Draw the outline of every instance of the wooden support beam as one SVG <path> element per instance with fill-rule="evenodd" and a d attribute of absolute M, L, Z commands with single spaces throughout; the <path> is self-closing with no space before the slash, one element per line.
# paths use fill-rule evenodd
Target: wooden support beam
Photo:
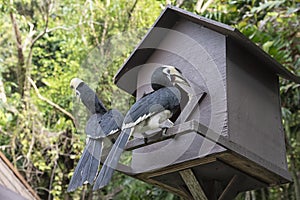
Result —
<path fill-rule="evenodd" d="M 191 169 L 187 169 L 179 172 L 182 178 L 189 189 L 194 199 L 195 200 L 207 200 L 207 198 L 200 184 L 196 178 L 194 174 Z"/>
<path fill-rule="evenodd" d="M 234 175 L 227 185 L 218 199 L 219 200 L 231 200 L 235 198 L 237 196 L 238 192 L 236 189 L 238 185 L 243 178 L 243 176 L 241 175 Z"/>
<path fill-rule="evenodd" d="M 146 179 L 139 179 L 141 180 L 151 184 L 159 187 L 164 189 L 168 191 L 176 194 L 180 196 L 186 200 L 190 200 L 192 197 L 189 193 L 185 188 L 179 188 L 181 189 L 173 187 L 172 187 L 168 185 L 161 182 L 157 181 L 153 179 L 149 179 L 145 180 Z M 134 178 L 138 178 L 140 177 L 136 177 Z"/>

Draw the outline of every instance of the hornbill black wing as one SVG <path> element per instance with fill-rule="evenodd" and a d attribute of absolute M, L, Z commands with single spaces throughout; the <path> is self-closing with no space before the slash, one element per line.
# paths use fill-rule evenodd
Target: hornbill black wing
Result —
<path fill-rule="evenodd" d="M 130 136 L 134 131 L 134 126 L 152 116 L 165 110 L 170 110 L 172 113 L 178 107 L 180 103 L 181 97 L 180 91 L 175 87 L 168 87 L 166 88 L 162 88 L 138 100 L 130 109 L 125 116 L 122 128 L 122 131 L 118 138 L 114 144 L 106 159 L 96 180 L 94 185 L 93 190 L 99 189 L 107 185 L 111 179 L 114 171 L 116 168 L 121 155 Z"/>
<path fill-rule="evenodd" d="M 98 98 L 96 94 L 88 85 L 83 82 L 82 82 L 76 87 L 78 88 L 75 88 L 79 95 L 82 102 L 88 109 L 92 114 L 98 113 L 103 114 L 107 112 L 107 110 L 104 105 Z"/>
<path fill-rule="evenodd" d="M 127 127 L 135 126 L 136 125 L 142 121 L 164 110 L 169 110 L 172 112 L 179 106 L 181 98 L 181 94 L 179 90 L 175 87 L 165 87 L 167 88 L 162 88 L 138 100 L 130 109 L 125 116 L 123 124 Z"/>
<path fill-rule="evenodd" d="M 85 131 L 87 135 L 87 137 L 93 139 L 97 139 L 105 137 L 108 135 L 113 134 L 118 131 L 121 127 L 123 122 L 124 116 L 117 110 L 116 109 L 112 109 L 103 115 L 99 114 L 95 114 L 90 117 L 87 123 Z"/>

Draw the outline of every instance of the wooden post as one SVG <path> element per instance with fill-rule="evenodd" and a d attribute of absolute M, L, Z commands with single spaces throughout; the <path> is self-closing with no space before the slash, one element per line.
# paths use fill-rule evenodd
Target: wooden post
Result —
<path fill-rule="evenodd" d="M 237 195 L 238 191 L 236 189 L 238 184 L 240 184 L 240 179 L 241 181 L 242 177 L 237 175 L 234 175 L 226 187 L 223 192 L 218 199 L 219 200 L 223 200 L 232 199 Z"/>
<path fill-rule="evenodd" d="M 191 169 L 187 169 L 179 172 L 182 178 L 189 189 L 192 195 L 195 200 L 208 200 L 200 184 L 196 178 L 194 174 Z"/>

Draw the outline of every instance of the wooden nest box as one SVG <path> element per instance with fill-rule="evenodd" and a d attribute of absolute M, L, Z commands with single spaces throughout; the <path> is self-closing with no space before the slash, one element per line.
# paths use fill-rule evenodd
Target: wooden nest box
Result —
<path fill-rule="evenodd" d="M 115 81 L 118 87 L 139 98 L 151 91 L 150 82 L 151 71 L 162 64 L 176 66 L 191 85 L 191 91 L 184 90 L 187 95 L 183 97 L 181 113 L 171 118 L 175 123 L 174 127 L 169 129 L 164 137 L 149 138 L 147 144 L 140 138 L 132 139 L 127 146 L 127 150 L 132 150 L 132 159 L 130 170 L 119 168 L 118 170 L 149 183 L 154 184 L 188 199 L 232 199 L 240 192 L 289 182 L 291 177 L 287 170 L 286 151 L 280 104 L 279 87 L 279 76 L 300 83 L 300 78 L 292 74 L 233 27 L 190 13 L 175 7 L 168 6 L 163 12 L 141 42 L 132 53 L 115 77 Z"/>

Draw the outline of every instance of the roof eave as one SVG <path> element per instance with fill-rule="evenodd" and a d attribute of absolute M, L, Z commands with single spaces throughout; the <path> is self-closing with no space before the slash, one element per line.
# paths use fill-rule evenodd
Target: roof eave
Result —
<path fill-rule="evenodd" d="M 266 63 L 272 71 L 274 71 L 277 75 L 289 80 L 293 81 L 300 84 L 300 77 L 295 75 L 285 68 L 273 58 L 240 32 L 240 31 L 235 28 L 225 24 L 209 19 L 205 18 L 173 6 L 168 5 L 160 15 L 144 37 L 121 67 L 115 76 L 115 83 L 117 83 L 120 78 L 129 70 L 131 66 L 128 66 L 128 63 L 134 63 L 136 58 L 134 56 L 147 37 L 155 27 L 161 27 L 166 19 L 164 19 L 168 12 L 174 12 L 181 17 L 183 17 L 193 22 L 215 31 L 228 37 L 229 37 L 237 42 L 242 46 L 246 48 L 249 52 L 253 54 Z M 144 59 L 147 60 L 147 58 Z"/>

